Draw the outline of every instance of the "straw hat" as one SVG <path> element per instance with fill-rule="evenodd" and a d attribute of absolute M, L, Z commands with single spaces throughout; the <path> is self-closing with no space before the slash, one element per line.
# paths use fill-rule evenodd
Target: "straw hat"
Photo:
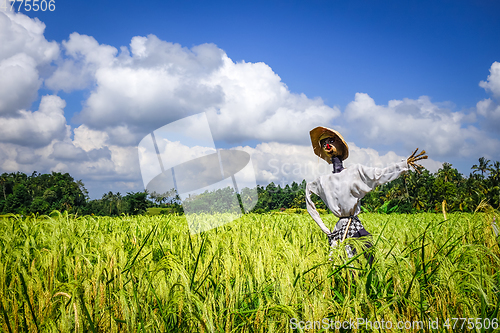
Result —
<path fill-rule="evenodd" d="M 341 152 L 340 158 L 343 160 L 347 159 L 349 152 L 347 144 L 341 135 L 337 131 L 324 127 L 317 127 L 310 131 L 310 135 L 314 153 L 326 161 L 331 165 L 331 158 L 325 154 L 320 144 L 320 141 L 326 138 L 331 137 L 335 137 L 341 144 L 340 148 Z"/>

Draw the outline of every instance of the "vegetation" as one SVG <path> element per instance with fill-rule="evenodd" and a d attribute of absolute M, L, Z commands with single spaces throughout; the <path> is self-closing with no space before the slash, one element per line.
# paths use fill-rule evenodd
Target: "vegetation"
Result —
<path fill-rule="evenodd" d="M 490 165 L 490 161 L 480 157 L 479 164 L 472 167 L 474 171 L 466 178 L 462 175 L 448 163 L 444 163 L 437 173 L 433 175 L 428 170 L 424 170 L 421 175 L 414 172 L 408 172 L 398 179 L 371 192 L 362 200 L 363 207 L 369 211 L 410 213 L 419 211 L 436 212 L 441 211 L 444 205 L 447 211 L 457 211 L 472 212 L 484 202 L 496 208 L 500 207 L 500 161 Z"/>
<path fill-rule="evenodd" d="M 474 171 L 466 178 L 448 163 L 444 163 L 441 169 L 434 175 L 424 168 L 421 174 L 410 171 L 391 183 L 378 187 L 363 198 L 361 204 L 364 211 L 371 212 L 388 213 L 441 212 L 444 206 L 447 212 L 474 212 L 482 203 L 487 203 L 495 208 L 500 208 L 500 162 L 496 161 L 492 164 L 484 158 L 479 158 L 479 164 L 472 167 Z M 272 183 L 266 187 L 258 186 L 259 200 L 254 210 L 256 212 L 264 212 L 284 208 L 305 208 L 305 180 L 300 184 L 294 183 L 283 188 Z M 318 208 L 327 209 L 324 204 L 318 197 L 314 196 L 312 198 Z"/>
<path fill-rule="evenodd" d="M 445 212 L 473 212 L 482 204 L 486 203 L 496 208 L 500 208 L 500 162 L 490 163 L 489 159 L 479 158 L 479 164 L 472 167 L 474 171 L 466 178 L 448 163 L 444 163 L 441 169 L 434 175 L 424 168 L 420 174 L 413 171 L 404 174 L 395 181 L 378 187 L 363 198 L 361 202 L 362 209 L 367 212 L 392 213 L 442 212 L 444 207 Z M 272 211 L 287 209 L 306 209 L 305 194 L 306 180 L 298 184 L 294 182 L 290 185 L 281 186 L 271 183 L 266 186 L 257 186 L 258 201 L 253 210 L 254 213 L 264 213 Z M 197 211 L 209 213 L 216 207 L 211 203 L 229 202 L 234 196 L 234 191 L 228 188 L 227 189 L 204 193 L 200 196 L 205 199 L 205 209 L 203 209 L 203 200 L 197 200 L 198 207 Z M 312 195 L 312 199 L 318 209 L 328 209 L 319 197 Z M 244 188 L 239 199 L 244 200 L 246 196 Z"/>
<path fill-rule="evenodd" d="M 122 196 L 119 192 L 115 194 L 111 192 L 103 195 L 102 199 L 89 200 L 88 193 L 82 181 L 75 181 L 68 173 L 64 174 L 60 173 L 42 174 L 35 172 L 29 177 L 22 172 L 13 173 L 0 175 L 0 214 L 6 214 L 10 213 L 23 215 L 40 214 L 47 214 L 55 210 L 60 211 L 66 211 L 83 215 L 118 216 L 122 214 L 128 214 L 132 215 L 143 214 L 149 206 L 148 194 L 144 192 L 132 192 Z"/>
<path fill-rule="evenodd" d="M 330 259 L 326 238 L 307 214 L 248 214 L 237 220 L 201 234 L 191 235 L 183 216 L 170 215 L 105 217 L 72 215 L 67 213 L 54 213 L 50 216 L 6 216 L 0 219 L 0 327 L 3 332 L 139 332 L 291 332 L 290 320 L 321 321 L 324 317 L 334 321 L 365 319 L 369 321 L 421 321 L 438 320 L 443 331 L 451 332 L 459 329 L 442 328 L 446 318 L 481 318 L 482 322 L 497 320 L 500 303 L 500 254 L 499 241 L 492 228 L 492 221 L 499 213 L 483 204 L 484 212 L 448 214 L 448 220 L 442 220 L 442 215 L 425 213 L 407 215 L 363 213 L 360 218 L 373 235 L 375 261 L 370 268 L 361 252 L 354 260 L 346 260 L 343 247 L 336 248 Z M 325 222 L 331 224 L 337 222 L 333 215 L 323 215 Z M 200 215 L 200 219 L 210 219 L 210 215 Z M 360 327 L 358 331 L 372 331 L 366 327 Z M 354 244 L 359 250 L 363 245 Z"/>
<path fill-rule="evenodd" d="M 183 210 L 179 196 L 172 190 L 164 194 L 141 192 L 131 192 L 124 196 L 119 193 L 108 192 L 100 199 L 90 200 L 86 189 L 81 181 L 76 181 L 68 174 L 55 173 L 49 174 L 41 174 L 34 172 L 31 177 L 19 172 L 9 174 L 5 173 L 0 176 L 0 214 L 14 213 L 23 215 L 38 214 L 48 214 L 54 210 L 85 215 L 114 216 L 143 214 L 150 208 L 160 208 L 164 214 L 182 214 Z M 477 165 L 472 166 L 473 172 L 466 178 L 449 164 L 445 162 L 435 175 L 424 169 L 421 174 L 410 171 L 391 183 L 378 187 L 362 199 L 363 211 L 385 213 L 441 212 L 444 208 L 446 212 L 473 212 L 484 202 L 495 208 L 500 208 L 500 162 L 493 163 L 482 157 Z M 283 209 L 305 209 L 305 191 L 306 181 L 295 183 L 282 187 L 271 182 L 268 186 L 257 186 L 258 200 L 253 210 L 254 213 L 263 213 Z M 230 187 L 205 193 L 184 201 L 183 205 L 193 211 L 208 213 L 239 210 L 239 205 L 234 201 L 235 193 Z M 240 204 L 251 198 L 249 189 L 243 189 L 237 196 Z M 319 210 L 327 208 L 320 198 L 313 195 L 312 198 Z"/>
<path fill-rule="evenodd" d="M 86 198 L 88 194 L 82 182 L 76 181 L 68 174 L 55 173 L 49 174 L 42 174 L 35 172 L 30 176 L 20 172 L 7 174 L 7 173 L 0 175 L 0 184 L 1 188 L 0 197 L 0 210 L 3 214 L 8 213 L 26 214 L 29 213 L 46 213 L 55 210 L 72 210 L 76 207 L 80 207 L 85 204 Z"/>
<path fill-rule="evenodd" d="M 148 199 L 148 194 L 145 192 L 129 192 L 126 196 L 122 196 L 119 192 L 115 194 L 110 191 L 100 199 L 89 201 L 78 210 L 82 214 L 104 216 L 119 216 L 123 214 L 135 215 L 144 214 L 151 205 L 151 203 Z"/>
<path fill-rule="evenodd" d="M 0 175 L 0 252 L 0 325 L 5 332 L 29 331 L 38 332 L 66 331 L 117 332 L 155 331 L 168 332 L 290 332 L 292 322 L 330 320 L 334 322 L 362 318 L 367 321 L 407 321 L 427 323 L 438 320 L 442 330 L 452 332 L 457 328 L 443 326 L 447 318 L 478 318 L 491 324 L 484 331 L 493 331 L 492 321 L 498 320 L 500 304 L 500 248 L 497 226 L 491 222 L 498 219 L 500 164 L 481 158 L 467 179 L 446 162 L 435 175 L 425 170 L 420 174 L 410 172 L 391 183 L 377 188 L 362 200 L 362 222 L 373 235 L 375 262 L 369 267 L 362 252 L 363 244 L 349 238 L 358 251 L 357 258 L 347 259 L 343 246 L 330 250 L 325 237 L 305 212 L 305 181 L 282 187 L 272 184 L 257 187 L 258 199 L 254 212 L 232 222 L 200 234 L 190 235 L 178 196 L 143 192 L 122 194 L 109 192 L 100 199 L 90 200 L 82 182 L 74 180 L 69 174 L 53 173 L 48 175 L 13 173 Z M 196 216 L 198 223 L 210 223 L 214 213 L 228 206 L 234 207 L 234 190 L 228 188 L 204 193 L 183 203 L 205 213 Z M 319 198 L 314 196 L 315 203 L 327 224 L 333 225 L 336 221 Z M 237 195 L 240 204 L 249 198 L 247 188 Z M 221 217 L 230 220 L 232 212 L 227 212 Z M 358 331 L 372 331 L 364 325 Z M 429 214 L 438 211 L 446 214 Z M 376 213 L 400 213 L 388 215 Z"/>

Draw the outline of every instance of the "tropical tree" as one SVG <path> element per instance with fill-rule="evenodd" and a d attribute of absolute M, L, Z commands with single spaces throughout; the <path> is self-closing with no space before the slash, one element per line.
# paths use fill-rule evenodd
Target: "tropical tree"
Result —
<path fill-rule="evenodd" d="M 0 175 L 0 185 L 2 186 L 2 190 L 4 199 L 5 200 L 7 199 L 6 195 L 5 186 L 6 183 L 8 178 L 6 173 L 2 173 L 4 174 Z"/>
<path fill-rule="evenodd" d="M 484 173 L 488 171 L 489 171 L 489 166 L 490 160 L 488 160 L 484 157 L 480 157 L 479 160 L 479 164 L 477 165 L 473 165 L 471 169 L 474 170 L 473 173 L 479 172 L 480 170 L 481 174 L 481 175 L 484 179 Z"/>
<path fill-rule="evenodd" d="M 490 203 L 493 207 L 500 207 L 500 161 L 495 161 L 489 169 L 489 175 L 487 187 L 488 189 L 488 199 Z"/>
<path fill-rule="evenodd" d="M 490 176 L 489 174 L 491 180 L 494 185 L 498 185 L 500 182 L 500 161 L 495 161 L 492 165 L 488 170 L 490 174 Z"/>
<path fill-rule="evenodd" d="M 459 180 L 459 174 L 458 170 L 454 169 L 450 163 L 444 162 L 442 166 L 437 172 L 437 176 L 438 178 L 442 178 L 444 182 L 454 182 Z"/>
<path fill-rule="evenodd" d="M 127 210 L 126 212 L 131 215 L 137 215 L 142 214 L 146 212 L 149 204 L 148 203 L 147 196 L 148 196 L 147 192 L 128 192 L 126 196 L 122 199 L 127 203 Z"/>

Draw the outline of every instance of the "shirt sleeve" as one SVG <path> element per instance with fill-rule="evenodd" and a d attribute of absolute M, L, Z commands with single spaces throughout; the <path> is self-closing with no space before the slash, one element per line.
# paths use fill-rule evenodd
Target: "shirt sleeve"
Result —
<path fill-rule="evenodd" d="M 307 183 L 305 192 L 306 194 L 306 202 L 307 210 L 310 215 L 313 219 L 318 225 L 325 234 L 330 234 L 330 231 L 323 222 L 319 214 L 316 209 L 314 202 L 311 200 L 310 195 L 312 193 L 319 195 L 319 190 L 321 185 L 319 183 L 319 178 L 318 180 L 308 183 Z"/>
<path fill-rule="evenodd" d="M 361 180 L 371 189 L 373 189 L 378 186 L 392 181 L 398 178 L 402 173 L 406 172 L 409 168 L 405 159 L 404 161 L 397 163 L 391 165 L 385 168 L 378 168 L 362 166 L 359 168 Z"/>

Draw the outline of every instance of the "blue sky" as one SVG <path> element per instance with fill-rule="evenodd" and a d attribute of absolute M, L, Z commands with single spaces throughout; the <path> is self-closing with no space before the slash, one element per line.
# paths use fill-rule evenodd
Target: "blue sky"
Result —
<path fill-rule="evenodd" d="M 476 84 L 488 74 L 489 65 L 498 60 L 500 45 L 498 41 L 500 4 L 495 1 L 317 1 L 258 1 L 254 2 L 234 1 L 219 2 L 211 1 L 176 1 L 152 2 L 147 5 L 132 1 L 86 1 L 58 4 L 56 11 L 37 16 L 47 25 L 45 35 L 48 40 L 63 41 L 73 32 L 92 36 L 101 43 L 118 47 L 129 44 L 132 36 L 145 36 L 153 33 L 161 39 L 188 47 L 205 43 L 213 43 L 224 50 L 234 61 L 265 62 L 277 73 L 293 92 L 304 92 L 308 97 L 321 96 L 327 103 L 345 106 L 358 91 L 368 92 L 377 101 L 384 102 L 391 99 L 412 98 L 427 95 L 438 101 L 452 101 L 460 108 L 472 107 L 487 94 Z M 34 12 L 26 12 L 31 18 Z"/>
<path fill-rule="evenodd" d="M 475 106 L 478 99 L 487 96 L 483 89 L 478 88 L 477 82 L 484 79 L 491 64 L 499 59 L 500 47 L 498 41 L 500 4 L 495 1 L 323 1 L 262 1 L 250 2 L 178 1 L 153 2 L 148 5 L 127 1 L 117 2 L 88 1 L 84 2 L 58 5 L 57 11 L 40 16 L 47 26 L 46 39 L 60 41 L 66 39 L 72 31 L 92 36 L 101 43 L 118 47 L 129 43 L 132 36 L 143 36 L 154 34 L 161 39 L 188 47 L 205 43 L 213 43 L 224 50 L 234 61 L 266 62 L 294 92 L 303 92 L 309 96 L 321 96 L 327 103 L 345 106 L 356 92 L 367 91 L 380 103 L 390 99 L 413 98 L 426 94 L 439 101 L 453 101 L 459 108 Z"/>
<path fill-rule="evenodd" d="M 287 182 L 311 177 L 319 171 L 309 172 L 305 163 L 318 163 L 310 151 L 307 132 L 317 125 L 339 129 L 351 146 L 351 162 L 380 166 L 400 160 L 418 146 L 427 150 L 431 159 L 426 166 L 434 172 L 442 162 L 450 162 L 466 175 L 481 155 L 499 161 L 500 85 L 495 63 L 500 62 L 500 46 L 498 42 L 500 3 L 496 1 L 226 1 L 171 1 L 140 3 L 136 1 L 110 1 L 56 2 L 56 11 L 37 12 L 21 10 L 21 14 L 0 14 L 1 21 L 13 28 L 0 33 L 0 43 L 6 46 L 0 57 L 5 78 L 0 80 L 0 90 L 8 91 L 9 83 L 22 93 L 15 99 L 12 93 L 3 97 L 0 114 L 4 119 L 0 136 L 0 172 L 63 171 L 83 180 L 94 198 L 109 190 L 126 192 L 143 188 L 134 147 L 145 134 L 171 121 L 205 110 L 215 127 L 212 131 L 220 148 L 240 147 L 251 153 L 258 183 Z M 140 81 L 144 85 L 155 82 L 171 92 L 168 98 L 159 93 L 148 94 L 131 86 Z M 302 171 L 273 173 L 270 166 L 289 164 Z M 33 23 L 21 20 L 24 14 L 45 24 L 43 32 Z M 46 108 L 42 122 L 38 119 L 42 97 L 47 95 Z M 24 68 L 24 72 L 7 71 L 14 63 Z M 124 100 L 128 102 L 120 109 L 108 111 Z M 124 85 L 114 90 L 114 81 Z"/>

